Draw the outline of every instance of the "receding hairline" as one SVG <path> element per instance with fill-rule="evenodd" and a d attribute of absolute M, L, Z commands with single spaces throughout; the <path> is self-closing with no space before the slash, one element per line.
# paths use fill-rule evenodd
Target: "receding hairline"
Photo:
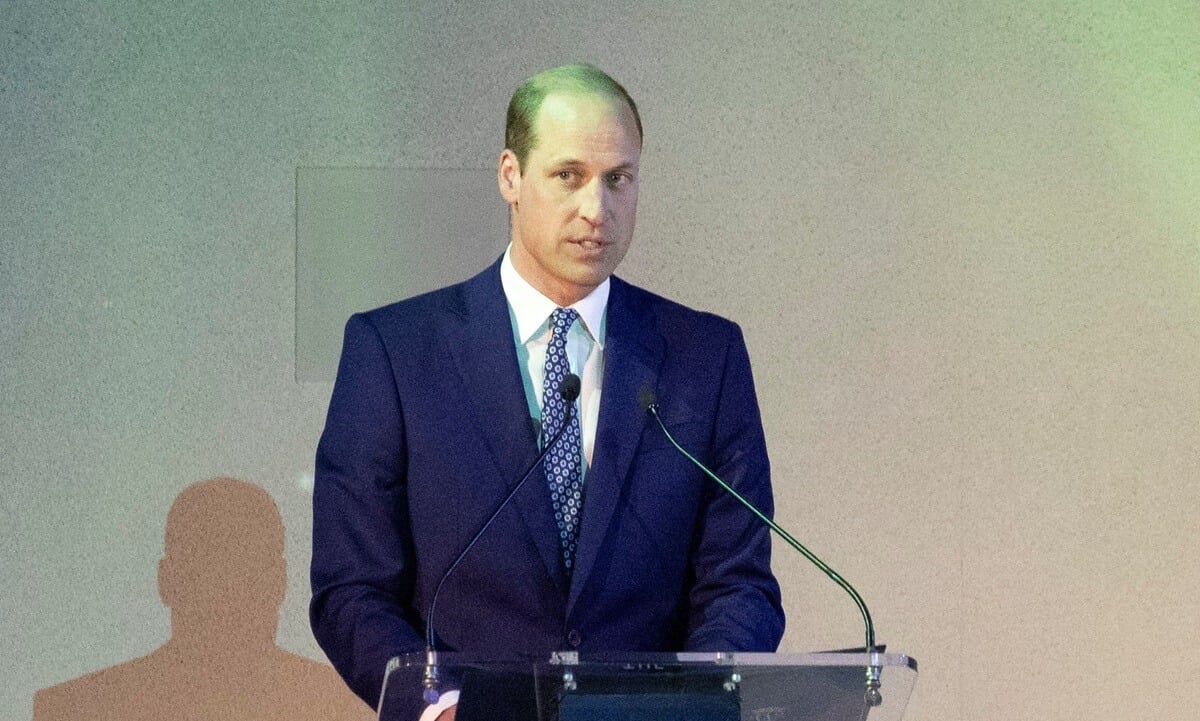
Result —
<path fill-rule="evenodd" d="M 535 114 L 531 119 L 531 126 L 534 132 L 533 137 L 535 142 L 531 149 L 536 148 L 537 132 L 539 126 L 544 120 L 543 115 L 551 103 L 560 103 L 575 112 L 577 108 L 575 101 L 582 101 L 595 100 L 603 103 L 612 114 L 633 127 L 637 133 L 639 149 L 642 145 L 641 130 L 636 115 L 626 102 L 620 96 L 601 91 L 597 92 L 586 90 L 555 90 L 546 94 L 542 99 Z"/>
<path fill-rule="evenodd" d="M 642 144 L 644 135 L 639 111 L 633 99 L 621 84 L 602 70 L 588 63 L 577 63 L 543 70 L 527 79 L 514 91 L 507 110 L 505 136 L 505 147 L 516 155 L 519 162 L 524 163 L 527 156 L 537 145 L 537 118 L 546 99 L 552 97 L 592 97 L 603 98 L 615 106 L 624 105 L 631 115 L 638 135 L 639 149 Z"/>
<path fill-rule="evenodd" d="M 550 68 L 539 72 L 530 77 L 514 91 L 513 98 L 514 102 L 522 93 L 534 100 L 539 107 L 545 99 L 553 95 L 597 96 L 620 102 L 627 106 L 635 118 L 640 137 L 642 133 L 640 117 L 636 104 L 624 86 L 603 70 L 589 63 L 574 63 Z"/>

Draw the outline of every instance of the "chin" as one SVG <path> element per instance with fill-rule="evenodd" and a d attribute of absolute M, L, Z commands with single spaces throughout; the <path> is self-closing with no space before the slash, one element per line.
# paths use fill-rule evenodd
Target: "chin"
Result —
<path fill-rule="evenodd" d="M 606 267 L 589 267 L 581 272 L 577 272 L 571 275 L 570 282 L 581 287 L 585 287 L 594 288 L 599 285 L 613 273 L 612 269 Z"/>

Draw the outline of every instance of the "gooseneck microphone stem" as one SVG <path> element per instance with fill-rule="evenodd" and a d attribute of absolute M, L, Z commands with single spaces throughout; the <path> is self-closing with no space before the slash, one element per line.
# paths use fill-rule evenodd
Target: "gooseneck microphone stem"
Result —
<path fill-rule="evenodd" d="M 881 705 L 880 682 L 881 667 L 876 663 L 875 631 L 870 613 L 863 599 L 853 586 L 802 544 L 686 450 L 676 441 L 660 417 L 658 406 L 650 393 L 645 392 L 639 400 L 655 420 L 671 444 L 689 460 L 762 521 L 788 544 L 823 572 L 851 596 L 861 613 L 865 627 L 865 650 L 872 658 L 871 665 L 866 668 L 866 693 L 864 699 L 864 719 L 868 709 Z"/>
<path fill-rule="evenodd" d="M 569 428 L 575 400 L 580 396 L 581 384 L 579 377 L 573 374 L 567 374 L 559 385 L 558 392 L 566 405 L 563 423 L 554 436 L 544 443 L 542 450 L 526 472 L 495 509 L 441 577 L 432 598 L 426 620 L 426 661 L 424 675 L 424 700 L 430 704 L 436 703 L 439 696 L 438 688 L 440 684 L 434 626 L 434 614 L 438 598 L 445 583 L 516 495 L 541 465 L 550 451 Z"/>
<path fill-rule="evenodd" d="M 676 442 L 659 415 L 657 403 L 652 403 L 646 408 L 653 416 L 672 445 L 725 490 L 754 514 L 787 543 L 822 571 L 851 596 L 860 611 L 864 621 L 866 632 L 866 652 L 872 652 L 875 648 L 875 634 L 873 622 L 869 611 L 863 599 L 850 583 L 765 514 Z"/>

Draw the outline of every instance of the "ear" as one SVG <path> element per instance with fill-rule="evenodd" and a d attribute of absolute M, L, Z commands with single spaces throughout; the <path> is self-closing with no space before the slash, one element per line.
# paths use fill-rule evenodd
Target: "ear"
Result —
<path fill-rule="evenodd" d="M 519 196 L 521 177 L 519 161 L 514 152 L 506 148 L 499 157 L 498 182 L 500 194 L 509 205 L 516 209 Z"/>

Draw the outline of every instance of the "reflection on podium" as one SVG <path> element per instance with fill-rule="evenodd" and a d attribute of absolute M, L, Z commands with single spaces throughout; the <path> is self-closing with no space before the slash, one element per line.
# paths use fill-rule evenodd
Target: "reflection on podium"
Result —
<path fill-rule="evenodd" d="M 304 721 L 372 718 L 371 710 L 349 692 L 332 668 L 288 652 L 275 645 L 279 609 L 285 593 L 284 531 L 281 516 L 271 496 L 255 485 L 228 478 L 217 478 L 191 485 L 178 495 L 168 514 L 164 555 L 158 567 L 159 594 L 171 611 L 172 637 L 167 643 L 145 656 L 39 691 L 34 698 L 34 721 L 85 719 L 90 721 L 211 720 L 230 721 L 240 719 Z"/>
<path fill-rule="evenodd" d="M 902 721 L 917 677 L 917 662 L 910 657 L 876 648 L 803 654 L 739 652 L 635 653 L 593 653 L 561 652 L 544 659 L 488 659 L 464 653 L 409 654 L 391 660 L 381 691 L 380 721 L 413 721 L 421 711 L 430 666 L 436 665 L 439 682 L 460 691 L 456 721 L 755 721 Z"/>

